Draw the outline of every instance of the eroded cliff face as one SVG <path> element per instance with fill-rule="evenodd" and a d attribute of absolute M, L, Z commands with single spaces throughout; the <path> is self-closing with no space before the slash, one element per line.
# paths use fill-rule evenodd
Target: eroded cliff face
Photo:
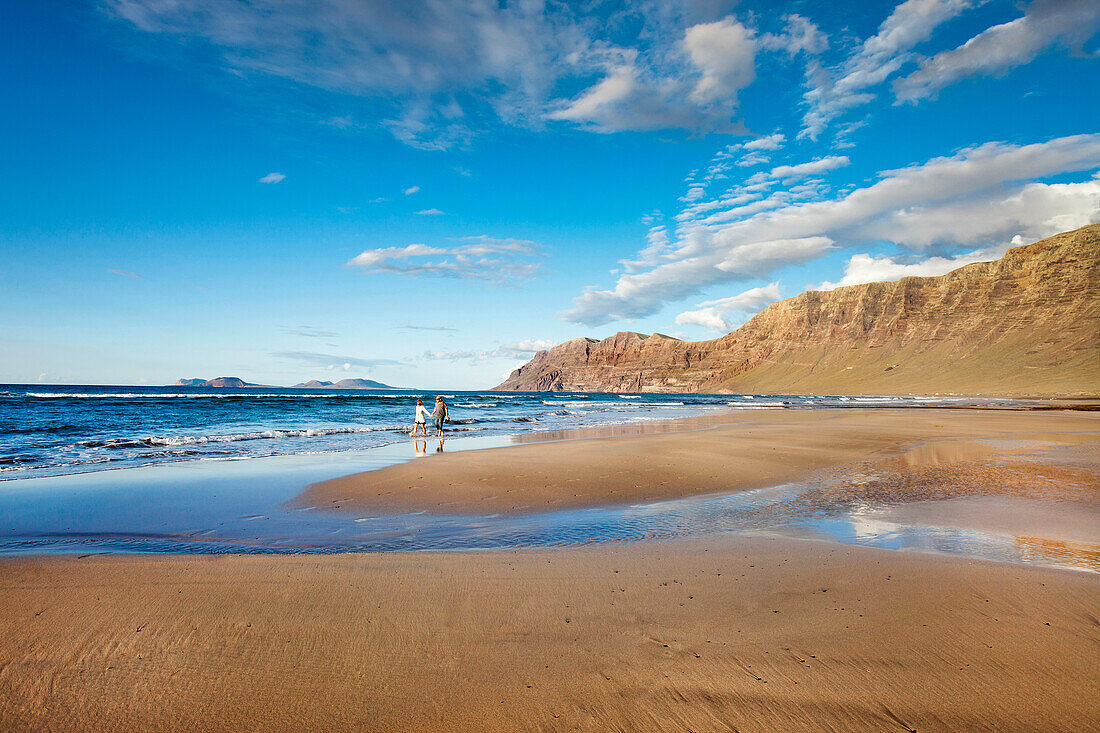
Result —
<path fill-rule="evenodd" d="M 999 261 L 969 265 L 939 277 L 912 277 L 893 282 L 844 287 L 826 292 L 811 291 L 771 305 L 739 329 L 713 341 L 687 342 L 666 336 L 621 332 L 600 341 L 584 338 L 568 341 L 538 354 L 495 389 L 525 391 L 800 393 L 805 394 L 920 394 L 952 392 L 963 394 L 1100 394 L 1100 225 L 1093 225 L 1010 250 Z"/>

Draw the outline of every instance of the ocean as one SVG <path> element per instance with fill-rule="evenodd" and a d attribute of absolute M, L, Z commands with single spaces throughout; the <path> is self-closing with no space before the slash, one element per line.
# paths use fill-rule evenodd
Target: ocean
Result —
<path fill-rule="evenodd" d="M 0 481 L 188 461 L 239 460 L 276 456 L 353 451 L 407 441 L 418 396 L 431 408 L 438 393 L 449 403 L 451 421 L 446 430 L 450 437 L 512 435 L 684 417 L 721 409 L 794 409 L 818 406 L 956 404 L 977 402 L 972 398 L 945 396 L 921 397 L 874 397 L 755 395 L 534 393 L 325 390 L 258 388 L 229 390 L 206 388 L 55 385 L 0 385 Z"/>

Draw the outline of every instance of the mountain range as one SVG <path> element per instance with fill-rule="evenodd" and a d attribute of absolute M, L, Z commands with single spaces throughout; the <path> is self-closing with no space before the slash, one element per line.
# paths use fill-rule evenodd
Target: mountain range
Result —
<path fill-rule="evenodd" d="M 494 389 L 522 391 L 763 393 L 768 394 L 964 394 L 1061 395 L 1100 394 L 1100 224 L 1095 224 L 1010 250 L 998 261 L 970 264 L 938 277 L 913 277 L 804 293 L 772 304 L 735 331 L 712 341 L 688 342 L 664 335 L 621 332 L 602 340 L 578 338 L 539 352 Z"/>

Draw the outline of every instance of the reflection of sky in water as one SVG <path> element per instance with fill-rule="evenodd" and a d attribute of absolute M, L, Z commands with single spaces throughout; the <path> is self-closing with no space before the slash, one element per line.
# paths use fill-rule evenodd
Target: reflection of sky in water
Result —
<path fill-rule="evenodd" d="M 1100 571 L 1100 545 L 1059 542 L 966 529 L 897 523 L 870 516 L 878 505 L 850 505 L 833 511 L 813 513 L 797 500 L 802 487 L 790 485 L 725 495 L 672 500 L 638 505 L 552 511 L 519 515 L 459 516 L 418 512 L 395 515 L 332 511 L 322 507 L 290 508 L 288 503 L 307 483 L 387 465 L 413 456 L 410 446 L 391 446 L 383 449 L 313 457 L 293 457 L 169 466 L 7 482 L 0 497 L 0 554 L 56 552 L 260 553 L 497 549 L 706 536 L 718 533 L 758 531 L 888 549 L 945 553 L 993 560 L 1051 565 Z M 448 440 L 447 449 L 491 447 L 484 439 Z"/>

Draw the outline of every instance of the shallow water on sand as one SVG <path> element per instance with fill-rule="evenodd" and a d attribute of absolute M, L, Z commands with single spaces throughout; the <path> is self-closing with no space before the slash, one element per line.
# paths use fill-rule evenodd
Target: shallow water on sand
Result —
<path fill-rule="evenodd" d="M 882 504 L 841 493 L 843 501 L 820 502 L 821 482 L 623 506 L 609 506 L 514 515 L 457 516 L 416 512 L 400 514 L 358 513 L 331 506 L 292 507 L 292 501 L 309 483 L 388 465 L 418 456 L 416 444 L 405 443 L 335 455 L 274 457 L 260 460 L 190 463 L 4 482 L 0 501 L 0 554 L 79 553 L 316 553 L 500 549 L 695 537 L 734 532 L 761 532 L 889 549 L 936 552 L 993 560 L 1046 565 L 1100 572 L 1100 544 L 1061 537 L 1025 536 L 1000 528 L 976 529 L 913 516 L 891 517 Z M 457 438 L 444 444 L 447 451 L 486 448 L 512 444 L 512 438 Z M 1080 512 L 1080 507 L 1040 501 L 1046 512 Z"/>

